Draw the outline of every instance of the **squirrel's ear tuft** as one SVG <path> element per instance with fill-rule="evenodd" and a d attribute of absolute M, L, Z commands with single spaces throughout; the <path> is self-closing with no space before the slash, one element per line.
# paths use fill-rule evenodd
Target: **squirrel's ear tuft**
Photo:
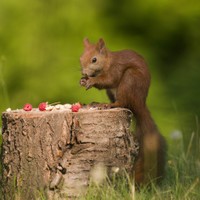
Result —
<path fill-rule="evenodd" d="M 84 38 L 83 43 L 85 47 L 87 47 L 91 44 L 90 43 L 88 38 Z"/>
<path fill-rule="evenodd" d="M 97 47 L 100 53 L 104 53 L 106 49 L 105 47 L 105 43 L 103 39 L 101 38 L 100 38 L 97 44 Z"/>
<path fill-rule="evenodd" d="M 103 49 L 105 47 L 105 43 L 103 39 L 101 37 L 98 42 L 98 44 L 99 50 Z"/>

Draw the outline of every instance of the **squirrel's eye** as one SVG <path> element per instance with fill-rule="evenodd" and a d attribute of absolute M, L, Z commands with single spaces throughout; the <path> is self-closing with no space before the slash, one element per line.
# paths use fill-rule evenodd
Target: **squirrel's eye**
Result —
<path fill-rule="evenodd" d="M 95 63 L 97 60 L 97 58 L 95 57 L 93 58 L 92 59 L 92 63 Z"/>

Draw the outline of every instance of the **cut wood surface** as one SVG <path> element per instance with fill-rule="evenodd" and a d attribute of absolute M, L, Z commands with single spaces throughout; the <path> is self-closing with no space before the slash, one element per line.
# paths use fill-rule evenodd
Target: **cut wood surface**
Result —
<path fill-rule="evenodd" d="M 128 173 L 132 173 L 135 156 L 138 154 L 138 145 L 134 140 L 130 128 L 132 115 L 130 111 L 126 109 L 118 108 L 117 109 L 97 110 L 82 109 L 78 112 L 74 113 L 69 110 L 41 111 L 35 110 L 28 112 L 21 110 L 6 112 L 2 113 L 3 128 L 2 133 L 3 137 L 2 158 L 2 184 L 4 199 L 13 199 L 17 198 L 25 200 L 36 199 L 41 193 L 45 195 L 47 199 L 72 199 L 85 192 L 91 179 L 92 172 L 101 164 L 108 173 L 115 169 L 125 169 Z"/>

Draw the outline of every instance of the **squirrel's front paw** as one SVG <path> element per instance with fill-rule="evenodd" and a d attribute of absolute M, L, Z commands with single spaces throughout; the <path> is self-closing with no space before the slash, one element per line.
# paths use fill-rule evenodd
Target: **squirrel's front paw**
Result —
<path fill-rule="evenodd" d="M 80 80 L 80 85 L 85 87 L 88 79 L 88 77 L 82 77 Z"/>
<path fill-rule="evenodd" d="M 86 90 L 90 89 L 93 85 L 93 82 L 91 76 L 90 78 L 88 77 L 82 77 L 80 81 L 80 85 L 86 87 Z"/>

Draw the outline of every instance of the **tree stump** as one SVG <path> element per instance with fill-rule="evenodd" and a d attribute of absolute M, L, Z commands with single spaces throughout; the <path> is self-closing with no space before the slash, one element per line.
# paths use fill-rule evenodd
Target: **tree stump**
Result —
<path fill-rule="evenodd" d="M 100 163 L 106 168 L 107 172 L 111 172 L 113 168 L 125 169 L 129 174 L 133 169 L 134 159 L 138 152 L 138 146 L 129 130 L 132 116 L 131 111 L 120 108 L 115 109 L 99 110 L 80 109 L 80 111 L 75 113 L 70 110 L 62 110 L 46 111 L 42 112 L 36 109 L 29 112 L 21 110 L 6 112 L 2 113 L 3 128 L 2 133 L 3 137 L 2 154 L 2 189 L 5 200 L 12 199 L 22 199 L 24 200 L 37 199 L 43 194 L 47 199 L 73 199 L 81 194 L 83 194 L 89 184 L 91 176 L 91 172 L 96 165 Z"/>

